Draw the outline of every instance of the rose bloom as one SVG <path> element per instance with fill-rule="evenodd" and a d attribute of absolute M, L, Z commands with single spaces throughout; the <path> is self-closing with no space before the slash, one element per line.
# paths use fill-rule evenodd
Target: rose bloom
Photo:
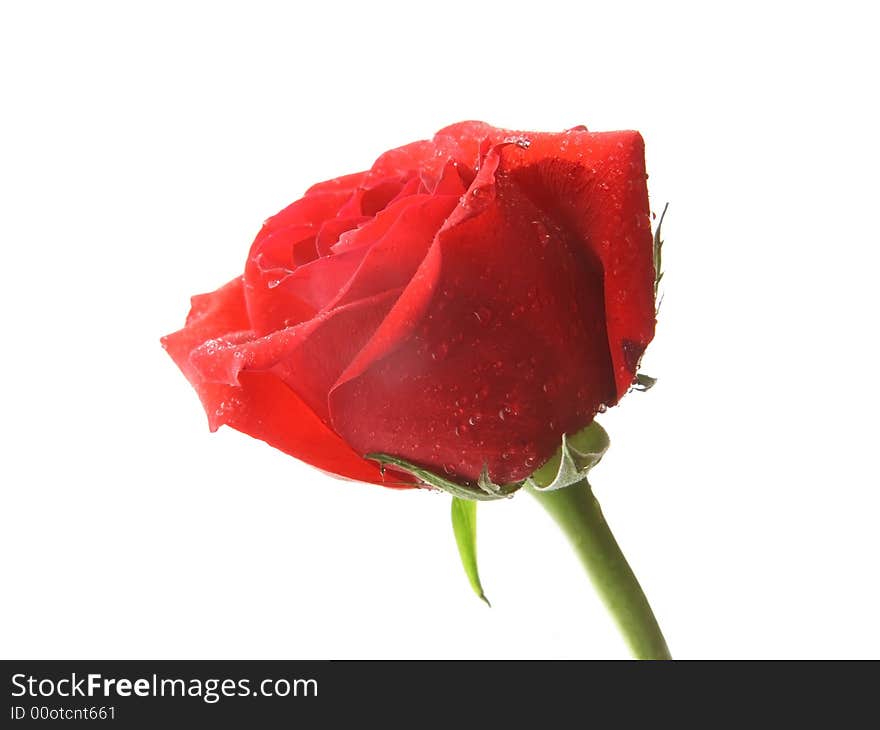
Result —
<path fill-rule="evenodd" d="M 474 482 L 485 468 L 494 483 L 521 481 L 555 453 L 563 437 L 588 425 L 598 411 L 616 403 L 633 383 L 638 362 L 654 331 L 654 261 L 642 137 L 635 131 L 592 133 L 581 127 L 554 134 L 513 131 L 465 121 L 440 130 L 431 141 L 418 141 L 382 154 L 370 169 L 313 185 L 304 196 L 265 222 L 248 253 L 244 273 L 214 292 L 195 296 L 184 328 L 162 339 L 163 345 L 196 390 L 206 410 L 212 431 L 224 423 L 328 472 L 353 479 L 398 486 L 416 483 L 412 476 L 387 474 L 363 455 L 379 452 L 404 459 L 452 480 Z"/>

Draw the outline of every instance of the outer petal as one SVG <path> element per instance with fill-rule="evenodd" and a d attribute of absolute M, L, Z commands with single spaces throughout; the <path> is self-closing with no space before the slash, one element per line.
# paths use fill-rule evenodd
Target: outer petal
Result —
<path fill-rule="evenodd" d="M 364 186 L 382 178 L 407 176 L 416 170 L 423 169 L 431 160 L 434 153 L 434 148 L 430 141 L 420 140 L 391 150 L 382 154 L 375 162 L 365 177 Z"/>
<path fill-rule="evenodd" d="M 195 376 L 203 382 L 238 385 L 244 372 L 271 371 L 288 384 L 321 419 L 328 422 L 327 397 L 329 389 L 380 324 L 400 294 L 400 289 L 385 291 L 349 304 L 326 310 L 306 322 L 261 336 L 251 332 L 233 333 L 208 340 L 189 352 L 189 363 Z"/>
<path fill-rule="evenodd" d="M 270 234 L 291 226 L 309 225 L 316 228 L 325 221 L 335 216 L 337 212 L 349 199 L 354 194 L 352 190 L 343 187 L 335 189 L 321 189 L 317 192 L 311 192 L 286 207 L 265 221 L 261 230 L 260 235 Z"/>
<path fill-rule="evenodd" d="M 512 134 L 509 130 L 497 128 L 480 121 L 464 121 L 443 128 L 434 135 L 433 143 L 440 157 L 452 159 L 476 173 L 480 168 L 481 162 L 491 147 L 500 142 L 506 137 Z"/>
<path fill-rule="evenodd" d="M 197 391 L 208 416 L 212 431 L 224 424 L 267 442 L 272 446 L 319 468 L 347 478 L 381 484 L 386 483 L 374 464 L 361 458 L 336 434 L 286 385 L 271 372 L 242 372 L 239 385 L 205 382 L 190 360 L 191 352 L 209 340 L 227 337 L 232 333 L 246 331 L 249 325 L 245 305 L 241 278 L 237 278 L 215 292 L 195 297 L 185 328 L 163 338 L 162 344 Z"/>
<path fill-rule="evenodd" d="M 501 175 L 509 175 L 530 199 L 550 216 L 572 230 L 601 262 L 603 271 L 608 338 L 614 369 L 617 398 L 621 397 L 632 384 L 641 355 L 653 337 L 655 321 L 653 249 L 644 157 L 644 143 L 640 134 L 634 131 L 595 133 L 575 129 L 563 134 L 531 134 L 528 149 L 513 144 L 502 149 Z"/>
<path fill-rule="evenodd" d="M 331 417 L 335 429 L 360 452 L 384 451 L 463 478 L 475 479 L 485 464 L 496 482 L 514 481 L 527 475 L 556 449 L 561 434 L 581 429 L 603 405 L 612 405 L 631 383 L 638 357 L 653 334 L 653 265 L 641 141 L 637 134 L 593 135 L 577 129 L 565 135 L 526 135 L 500 130 L 485 137 L 498 143 L 483 155 L 482 128 L 467 143 L 480 160 L 480 170 L 463 204 L 452 214 L 413 281 L 381 327 L 330 392 Z"/>
<path fill-rule="evenodd" d="M 360 184 L 368 173 L 365 171 L 345 175 L 335 178 L 317 183 L 313 185 L 306 191 L 306 195 L 314 193 L 337 192 L 347 191 L 351 194 Z"/>

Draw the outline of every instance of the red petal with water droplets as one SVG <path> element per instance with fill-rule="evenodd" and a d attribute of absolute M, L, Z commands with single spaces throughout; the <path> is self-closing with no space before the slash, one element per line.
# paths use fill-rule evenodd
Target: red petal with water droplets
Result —
<path fill-rule="evenodd" d="M 653 334 L 653 261 L 641 137 L 631 132 L 595 135 L 577 130 L 561 135 L 535 135 L 503 132 L 483 137 L 483 128 L 467 141 L 482 166 L 466 198 L 441 230 L 428 261 L 374 337 L 330 393 L 333 425 L 357 450 L 391 453 L 444 473 L 475 480 L 485 464 L 495 482 L 511 482 L 525 477 L 553 453 L 562 434 L 580 430 L 602 407 L 615 403 L 631 384 L 635 373 L 634 342 L 639 355 Z M 485 155 L 480 152 L 486 138 L 495 143 Z"/>
<path fill-rule="evenodd" d="M 249 323 L 244 301 L 242 281 L 240 277 L 214 292 L 194 297 L 186 327 L 162 339 L 162 344 L 196 390 L 208 415 L 210 428 L 214 430 L 225 424 L 252 436 L 323 470 L 351 479 L 382 484 L 386 482 L 376 465 L 362 458 L 321 420 L 278 376 L 271 372 L 240 372 L 237 384 L 206 381 L 191 360 L 192 353 L 209 341 L 230 337 L 231 332 L 246 337 Z"/>

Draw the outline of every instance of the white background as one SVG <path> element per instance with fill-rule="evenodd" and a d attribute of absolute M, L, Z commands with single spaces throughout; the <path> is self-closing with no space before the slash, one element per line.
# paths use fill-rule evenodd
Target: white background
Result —
<path fill-rule="evenodd" d="M 315 181 L 364 168 L 382 151 L 467 117 L 521 129 L 558 130 L 583 122 L 593 130 L 640 128 L 646 140 L 653 207 L 671 202 L 666 228 L 665 294 L 657 336 L 642 367 L 660 380 L 649 394 L 633 394 L 603 419 L 614 444 L 592 479 L 609 521 L 642 581 L 676 657 L 879 657 L 878 478 L 878 143 L 876 23 L 863 3 L 713 3 L 456 2 L 435 3 L 76 3 L 4 2 L 0 14 L 0 235 L 2 243 L 2 506 L 0 510 L 0 653 L 6 658 L 626 657 L 627 651 L 564 540 L 528 495 L 480 509 L 480 563 L 491 611 L 470 593 L 452 540 L 447 496 L 338 482 L 228 428 L 211 436 L 196 396 L 157 341 L 183 323 L 190 294 L 212 289 L 239 273 L 258 225 Z"/>

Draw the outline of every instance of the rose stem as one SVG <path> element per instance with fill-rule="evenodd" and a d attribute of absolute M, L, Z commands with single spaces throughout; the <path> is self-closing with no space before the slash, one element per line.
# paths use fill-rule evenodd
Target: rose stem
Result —
<path fill-rule="evenodd" d="M 584 479 L 569 487 L 550 491 L 539 491 L 527 486 L 527 489 L 553 518 L 569 539 L 602 599 L 617 623 L 634 656 L 638 659 L 671 659 L 667 645 L 647 599 L 603 516 L 600 506 L 593 494 L 589 483 Z"/>

